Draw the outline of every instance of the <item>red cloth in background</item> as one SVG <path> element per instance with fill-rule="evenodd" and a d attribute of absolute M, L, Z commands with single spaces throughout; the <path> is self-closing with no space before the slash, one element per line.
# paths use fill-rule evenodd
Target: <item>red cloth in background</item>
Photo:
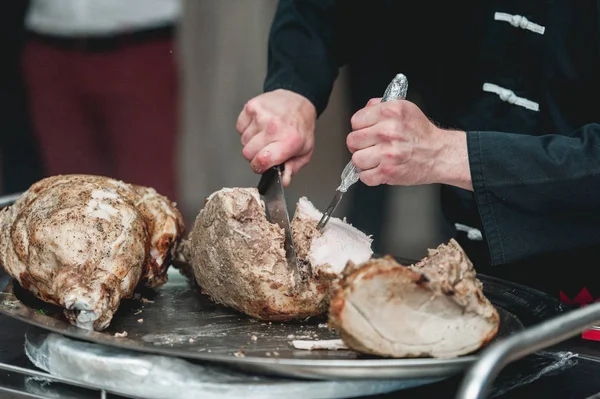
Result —
<path fill-rule="evenodd" d="M 130 183 L 152 187 L 173 201 L 177 201 L 176 142 L 178 127 L 178 107 L 177 70 L 173 54 L 173 39 L 160 38 L 126 45 L 114 50 L 87 52 L 60 48 L 32 39 L 27 42 L 23 56 L 24 76 L 28 89 L 35 134 L 39 142 L 48 175 L 74 173 L 87 173 L 109 176 Z"/>

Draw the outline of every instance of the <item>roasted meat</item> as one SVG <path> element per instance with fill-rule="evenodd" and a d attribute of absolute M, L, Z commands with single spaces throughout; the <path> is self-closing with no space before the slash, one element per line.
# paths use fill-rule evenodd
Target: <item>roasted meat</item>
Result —
<path fill-rule="evenodd" d="M 499 327 L 499 314 L 482 292 L 482 284 L 477 278 L 472 264 L 458 243 L 453 240 L 430 251 L 426 258 L 412 266 L 401 266 L 391 257 L 370 260 L 359 265 L 349 262 L 344 271 L 330 305 L 329 322 L 349 347 L 359 352 L 388 357 L 425 357 L 448 358 L 470 353 L 482 347 L 497 334 Z"/>
<path fill-rule="evenodd" d="M 300 198 L 292 224 L 292 229 L 303 280 L 302 290 L 291 290 L 293 283 L 287 267 L 284 246 L 284 232 L 277 224 L 267 221 L 264 204 L 255 188 L 225 188 L 211 194 L 197 217 L 190 236 L 189 250 L 195 278 L 201 289 L 215 301 L 259 319 L 284 321 L 322 314 L 328 310 L 331 282 L 336 279 L 349 260 L 359 263 L 371 258 L 371 238 L 341 220 L 332 218 L 322 234 L 317 231 L 316 226 L 322 214 L 305 198 Z"/>
<path fill-rule="evenodd" d="M 67 318 L 72 324 L 85 329 L 103 330 L 108 326 L 122 299 L 131 297 L 136 287 L 142 284 L 149 287 L 158 287 L 166 282 L 171 248 L 183 232 L 182 218 L 176 207 L 152 188 L 131 185 L 105 177 L 86 175 L 63 175 L 46 178 L 32 185 L 14 204 L 0 211 L 0 261 L 5 270 L 24 288 L 42 300 L 63 307 Z"/>

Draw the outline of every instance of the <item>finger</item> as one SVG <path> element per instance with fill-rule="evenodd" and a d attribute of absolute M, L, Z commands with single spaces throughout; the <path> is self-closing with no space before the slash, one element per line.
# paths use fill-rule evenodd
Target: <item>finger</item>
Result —
<path fill-rule="evenodd" d="M 366 128 L 354 131 L 347 135 L 346 143 L 348 148 L 351 153 L 376 145 L 379 141 L 376 131 L 375 127 Z"/>
<path fill-rule="evenodd" d="M 355 113 L 351 118 L 351 124 L 353 130 L 357 130 L 365 128 L 372 126 L 381 120 L 381 114 L 379 109 L 382 104 L 371 104 L 373 105 L 363 108 Z"/>
<path fill-rule="evenodd" d="M 382 99 L 381 97 L 377 98 L 371 98 L 367 103 L 365 107 L 369 107 L 373 105 L 381 103 Z"/>
<path fill-rule="evenodd" d="M 246 146 L 253 137 L 260 132 L 260 128 L 256 120 L 256 118 L 253 118 L 243 133 L 241 137 L 241 145 Z"/>
<path fill-rule="evenodd" d="M 380 146 L 372 146 L 358 151 L 353 154 L 352 159 L 355 166 L 361 170 L 367 170 L 375 168 L 380 164 L 382 159 Z"/>
<path fill-rule="evenodd" d="M 236 124 L 236 128 L 240 134 L 244 132 L 248 127 L 254 118 L 253 118 L 256 113 L 256 106 L 254 101 L 250 99 L 244 106 L 238 117 Z"/>
<path fill-rule="evenodd" d="M 292 176 L 293 176 L 293 169 L 292 171 L 293 165 L 293 159 L 291 159 L 285 163 L 284 171 L 282 175 L 282 183 L 284 187 L 286 187 L 290 184 Z"/>
<path fill-rule="evenodd" d="M 366 171 L 361 171 L 359 176 L 361 181 L 368 186 L 376 186 L 384 183 L 381 175 L 379 172 L 379 168 L 373 168 L 375 169 L 364 170 Z"/>
<path fill-rule="evenodd" d="M 284 174 L 282 180 L 284 187 L 287 187 L 290 183 L 293 176 L 304 166 L 309 162 L 312 154 L 308 154 L 292 158 L 285 163 L 285 167 Z"/>
<path fill-rule="evenodd" d="M 284 163 L 299 153 L 302 148 L 296 144 L 301 142 L 297 136 L 289 136 L 284 140 L 272 142 L 267 144 L 261 149 L 258 152 L 252 159 L 251 163 L 252 169 L 258 173 L 261 173 L 270 167 Z M 265 135 L 258 135 L 254 140 Z"/>
<path fill-rule="evenodd" d="M 259 132 L 254 135 L 242 149 L 242 153 L 245 159 L 249 161 L 252 161 L 260 151 L 266 147 L 269 143 L 267 136 L 263 132 Z"/>
<path fill-rule="evenodd" d="M 245 132 L 252 121 L 253 119 L 246 111 L 245 109 L 240 112 L 236 124 L 236 130 L 241 134 Z"/>

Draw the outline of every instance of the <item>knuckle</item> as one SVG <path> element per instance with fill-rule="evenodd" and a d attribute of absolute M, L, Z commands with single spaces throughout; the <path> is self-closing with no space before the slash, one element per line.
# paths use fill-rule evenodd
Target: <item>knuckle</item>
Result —
<path fill-rule="evenodd" d="M 265 131 L 268 136 L 272 136 L 276 135 L 279 129 L 279 119 L 275 117 L 273 117 L 267 121 L 263 119 L 263 122 L 267 124 L 266 125 Z"/>
<path fill-rule="evenodd" d="M 257 156 L 257 162 L 260 164 L 258 165 L 265 166 L 269 162 L 271 154 L 267 151 L 261 151 Z"/>
<path fill-rule="evenodd" d="M 348 148 L 351 152 L 354 152 L 356 150 L 355 143 L 354 135 L 350 134 L 346 136 L 346 144 Z"/>
<path fill-rule="evenodd" d="M 394 174 L 395 170 L 394 166 L 389 164 L 382 164 L 380 167 L 381 174 L 385 176 L 390 176 Z"/>
<path fill-rule="evenodd" d="M 376 181 L 376 177 L 372 175 L 367 175 L 361 174 L 360 176 L 360 180 L 365 184 L 368 186 L 375 186 L 377 185 Z"/>
<path fill-rule="evenodd" d="M 251 154 L 249 153 L 249 149 L 246 147 L 245 146 L 242 150 L 242 154 L 246 160 L 247 159 L 249 162 L 251 159 Z"/>
<path fill-rule="evenodd" d="M 288 137 L 288 143 L 291 148 L 296 149 L 300 149 L 303 145 L 304 144 L 302 139 L 299 134 L 295 133 L 296 134 L 290 134 Z"/>
<path fill-rule="evenodd" d="M 362 160 L 359 152 L 354 152 L 351 158 L 351 159 L 355 166 L 359 168 L 359 170 L 362 165 Z"/>
<path fill-rule="evenodd" d="M 269 118 L 263 113 L 259 113 L 261 114 L 256 114 L 254 115 L 254 119 L 259 127 L 264 127 L 268 124 L 269 120 Z"/>
<path fill-rule="evenodd" d="M 353 129 L 357 129 L 360 123 L 360 117 L 357 112 L 351 117 L 350 122 Z"/>
<path fill-rule="evenodd" d="M 385 159 L 392 161 L 396 160 L 398 158 L 398 154 L 396 152 L 388 150 L 389 151 L 385 151 L 382 153 L 382 157 Z"/>
<path fill-rule="evenodd" d="M 398 117 L 401 111 L 400 110 L 396 103 L 385 103 L 380 109 L 380 113 L 382 117 L 389 118 L 394 118 Z"/>
<path fill-rule="evenodd" d="M 257 102 L 259 101 L 255 98 L 251 98 L 253 99 L 248 100 L 244 106 L 244 111 L 250 115 L 252 115 L 256 114 L 258 106 Z"/>
<path fill-rule="evenodd" d="M 378 139 L 384 141 L 389 141 L 393 139 L 393 131 L 394 130 L 387 126 L 383 125 L 376 130 L 375 134 Z"/>

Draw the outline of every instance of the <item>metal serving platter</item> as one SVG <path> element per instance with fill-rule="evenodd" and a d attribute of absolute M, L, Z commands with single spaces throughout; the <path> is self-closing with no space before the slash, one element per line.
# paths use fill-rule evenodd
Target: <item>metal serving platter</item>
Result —
<path fill-rule="evenodd" d="M 0 313 L 13 317 L 27 323 L 68 337 L 124 349 L 147 353 L 179 357 L 194 361 L 209 362 L 237 368 L 249 373 L 324 380 L 395 379 L 436 379 L 449 377 L 465 370 L 478 358 L 478 353 L 451 359 L 391 359 L 367 356 L 348 350 L 329 351 L 325 350 L 296 350 L 289 343 L 293 340 L 315 340 L 338 339 L 337 334 L 326 327 L 326 318 L 310 318 L 299 322 L 281 323 L 257 321 L 233 310 L 214 303 L 191 281 L 174 268 L 169 269 L 169 281 L 159 289 L 140 291 L 140 298 L 123 300 L 108 329 L 102 332 L 84 330 L 71 325 L 65 319 L 61 309 L 38 300 L 22 288 L 0 267 Z M 500 330 L 494 341 L 523 329 L 523 323 L 503 306 L 495 303 L 501 317 Z M 484 284 L 484 293 L 492 300 L 504 291 L 504 287 Z M 0 207 L 11 203 L 0 198 Z"/>
<path fill-rule="evenodd" d="M 0 279 L 0 313 L 14 317 L 29 324 L 73 338 L 130 350 L 226 364 L 253 373 L 261 373 L 291 377 L 322 379 L 405 379 L 446 377 L 461 372 L 477 359 L 477 354 L 450 359 L 389 359 L 365 356 L 349 350 L 325 351 L 296 350 L 288 343 L 293 339 L 337 339 L 337 335 L 326 327 L 326 319 L 315 318 L 293 323 L 273 323 L 257 321 L 227 308 L 213 303 L 173 267 L 169 274 L 169 282 L 156 291 L 143 291 L 140 299 L 123 300 L 109 328 L 102 332 L 87 331 L 70 325 L 63 316 L 61 309 L 40 301 L 24 290 L 6 273 Z M 498 306 L 501 317 L 501 327 L 497 339 L 523 329 L 522 324 L 514 315 Z M 127 337 L 119 337 L 114 335 L 125 332 Z"/>

